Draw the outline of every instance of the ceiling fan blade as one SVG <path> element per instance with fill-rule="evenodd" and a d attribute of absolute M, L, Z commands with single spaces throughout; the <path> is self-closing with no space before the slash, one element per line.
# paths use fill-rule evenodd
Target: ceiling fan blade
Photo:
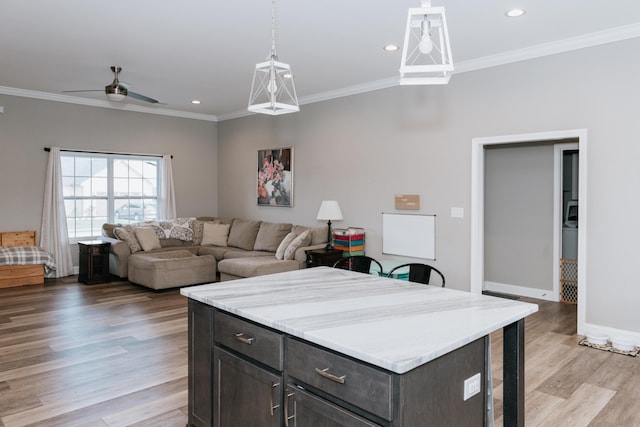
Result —
<path fill-rule="evenodd" d="M 104 92 L 104 90 L 102 89 L 96 89 L 94 90 L 68 90 L 62 91 L 62 93 L 66 93 L 83 92 Z"/>
<path fill-rule="evenodd" d="M 128 91 L 128 96 L 139 100 L 155 104 L 159 103 L 159 101 L 149 97 L 139 94 L 134 92 Z"/>

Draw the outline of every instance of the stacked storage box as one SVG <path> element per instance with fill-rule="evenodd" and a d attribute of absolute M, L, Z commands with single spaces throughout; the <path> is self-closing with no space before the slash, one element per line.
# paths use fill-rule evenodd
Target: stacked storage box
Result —
<path fill-rule="evenodd" d="M 342 250 L 344 256 L 365 255 L 365 234 L 363 228 L 350 227 L 346 229 L 334 229 L 333 237 L 335 249 Z"/>

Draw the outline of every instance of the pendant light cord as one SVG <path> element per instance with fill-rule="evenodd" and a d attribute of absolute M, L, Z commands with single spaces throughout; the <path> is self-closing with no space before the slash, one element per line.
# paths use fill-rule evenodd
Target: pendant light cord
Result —
<path fill-rule="evenodd" d="M 276 31 L 275 27 L 276 13 L 276 1 L 272 0 L 272 41 L 271 56 L 273 59 L 277 59 L 276 44 Z"/>

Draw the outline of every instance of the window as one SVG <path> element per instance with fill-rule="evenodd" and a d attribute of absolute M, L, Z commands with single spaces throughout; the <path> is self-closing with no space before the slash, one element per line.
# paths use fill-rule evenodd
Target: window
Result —
<path fill-rule="evenodd" d="M 157 219 L 157 206 L 159 190 L 161 159 L 156 157 L 143 157 L 89 153 L 61 152 L 63 190 L 69 238 L 74 239 L 97 237 L 101 235 L 102 224 L 108 222 L 126 224 Z"/>

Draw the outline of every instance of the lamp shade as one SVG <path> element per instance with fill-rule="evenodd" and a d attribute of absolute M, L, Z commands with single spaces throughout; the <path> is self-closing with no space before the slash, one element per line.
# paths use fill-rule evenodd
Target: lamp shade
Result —
<path fill-rule="evenodd" d="M 330 221 L 335 220 L 343 220 L 343 216 L 339 205 L 337 201 L 331 200 L 323 200 L 319 209 L 316 220 L 326 220 Z"/>

